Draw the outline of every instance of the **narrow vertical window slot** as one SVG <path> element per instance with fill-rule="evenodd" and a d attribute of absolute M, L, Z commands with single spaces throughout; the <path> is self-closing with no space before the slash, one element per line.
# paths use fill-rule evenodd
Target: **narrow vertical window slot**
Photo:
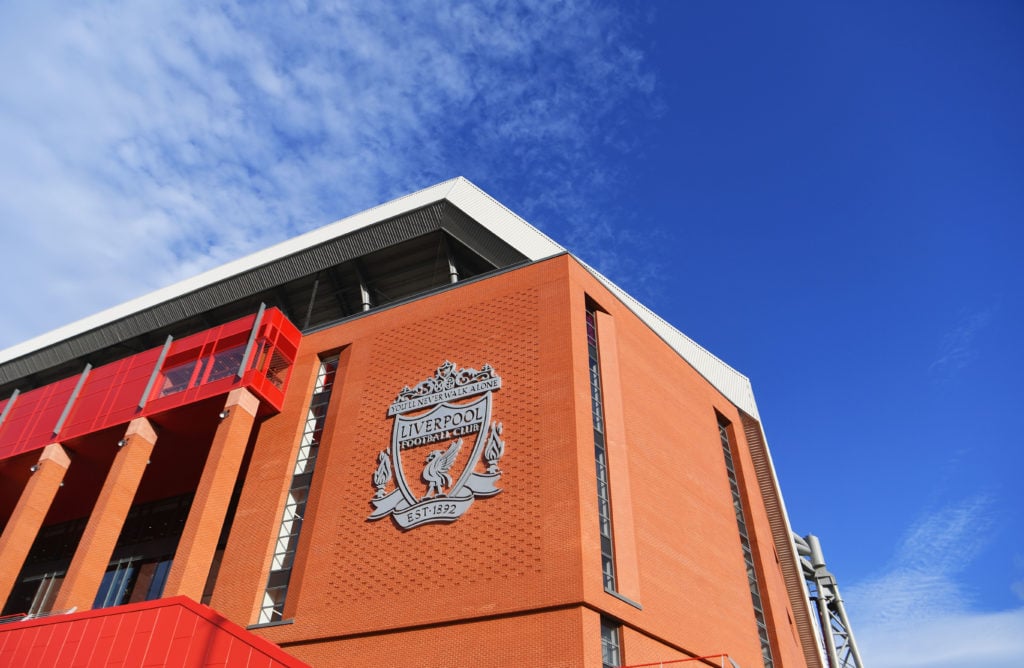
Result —
<path fill-rule="evenodd" d="M 597 320 L 594 308 L 587 306 L 586 318 L 590 387 L 591 397 L 598 513 L 601 547 L 603 581 L 605 590 L 615 592 L 617 587 L 616 575 L 608 463 L 608 458 L 605 437 L 604 416 L 598 344 Z"/>
<path fill-rule="evenodd" d="M 276 542 L 269 575 L 259 616 L 259 623 L 270 623 L 282 620 L 290 577 L 303 520 L 308 495 L 338 365 L 336 356 L 321 361 L 296 459 Z"/>

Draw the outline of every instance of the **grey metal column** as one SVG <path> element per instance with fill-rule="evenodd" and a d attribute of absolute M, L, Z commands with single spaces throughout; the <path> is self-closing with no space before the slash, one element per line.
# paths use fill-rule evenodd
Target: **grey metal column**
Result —
<path fill-rule="evenodd" d="M 246 371 L 252 356 L 252 352 L 266 307 L 266 304 L 261 302 L 252 327 L 236 376 L 238 379 L 242 379 Z"/>
<path fill-rule="evenodd" d="M 446 236 L 442 235 L 441 241 L 448 265 L 449 277 L 450 283 L 454 284 L 459 281 L 459 276 L 457 268 L 454 261 L 454 257 L 448 244 Z"/>
<path fill-rule="evenodd" d="M 15 389 L 7 402 L 3 411 L 0 415 L 0 426 L 2 426 L 20 394 L 20 389 Z"/>
<path fill-rule="evenodd" d="M 78 397 L 81 390 L 85 383 L 92 368 L 91 363 L 87 363 L 76 384 L 53 430 L 53 437 L 58 436 Z"/>
<path fill-rule="evenodd" d="M 819 539 L 810 533 L 804 539 L 794 534 L 792 538 L 799 554 L 803 574 L 808 584 L 809 595 L 818 612 L 820 634 L 831 668 L 864 668 L 834 575 L 826 567 Z"/>
<path fill-rule="evenodd" d="M 138 408 L 140 411 L 144 409 L 162 368 L 173 341 L 173 337 L 168 335 L 152 371 L 151 375 L 138 404 Z"/>
<path fill-rule="evenodd" d="M 359 261 L 355 261 L 354 266 L 359 286 L 361 303 L 361 309 L 365 312 L 370 310 L 372 306 L 370 293 L 362 271 L 358 262 Z"/>
<path fill-rule="evenodd" d="M 302 328 L 303 331 L 308 330 L 319 287 L 319 277 L 314 279 L 314 280 Z"/>

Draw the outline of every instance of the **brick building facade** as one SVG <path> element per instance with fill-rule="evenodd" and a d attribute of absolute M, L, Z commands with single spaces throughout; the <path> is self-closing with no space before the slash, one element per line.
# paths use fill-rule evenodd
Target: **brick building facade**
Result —
<path fill-rule="evenodd" d="M 222 621 L 232 640 L 250 637 L 265 665 L 362 666 L 625 666 L 693 659 L 680 665 L 821 666 L 810 608 L 749 382 L 462 178 L 410 195 L 0 353 L 0 600 L 6 601 L 0 632 L 0 663 L 25 666 L 68 639 L 56 632 L 39 641 L 40 627 L 130 616 L 173 596 Z M 214 665 L 191 632 L 177 632 L 178 652 L 153 643 L 152 665 Z M 118 665 L 140 643 L 118 639 L 71 648 L 82 665 Z M 145 631 L 155 638 L 166 632 L 166 620 Z"/>

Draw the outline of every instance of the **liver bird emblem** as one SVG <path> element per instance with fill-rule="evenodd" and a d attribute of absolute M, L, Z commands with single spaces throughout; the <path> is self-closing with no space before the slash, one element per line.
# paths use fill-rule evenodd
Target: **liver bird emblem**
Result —
<path fill-rule="evenodd" d="M 423 500 L 434 497 L 446 495 L 444 489 L 452 485 L 452 479 L 449 471 L 453 464 L 463 443 L 462 438 L 452 442 L 447 451 L 435 450 L 429 453 L 425 461 L 425 465 L 422 475 L 423 480 L 428 483 L 428 488 Z"/>

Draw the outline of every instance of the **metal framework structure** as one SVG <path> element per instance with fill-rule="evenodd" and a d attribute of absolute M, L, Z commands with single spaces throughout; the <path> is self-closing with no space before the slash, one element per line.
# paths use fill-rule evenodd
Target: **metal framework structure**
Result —
<path fill-rule="evenodd" d="M 810 601 L 818 614 L 820 640 L 824 648 L 830 668 L 863 668 L 863 663 L 839 591 L 835 576 L 827 569 L 818 537 L 810 534 L 802 538 L 793 533 L 793 540 L 800 558 L 803 574 L 807 583 Z"/>

